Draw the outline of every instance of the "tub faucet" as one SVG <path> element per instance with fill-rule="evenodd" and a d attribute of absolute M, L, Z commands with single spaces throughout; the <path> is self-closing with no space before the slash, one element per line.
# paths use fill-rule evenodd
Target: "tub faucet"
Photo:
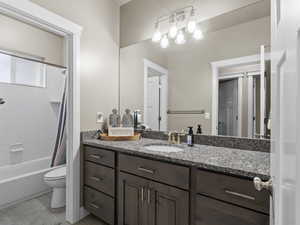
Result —
<path fill-rule="evenodd" d="M 0 98 L 0 105 L 1 105 L 5 104 L 5 100 L 2 98 Z"/>

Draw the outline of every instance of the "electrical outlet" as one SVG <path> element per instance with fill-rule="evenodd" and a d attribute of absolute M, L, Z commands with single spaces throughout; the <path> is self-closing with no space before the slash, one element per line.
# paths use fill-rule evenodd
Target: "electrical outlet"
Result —
<path fill-rule="evenodd" d="M 96 123 L 103 123 L 104 121 L 104 114 L 101 112 L 97 112 L 96 117 Z"/>

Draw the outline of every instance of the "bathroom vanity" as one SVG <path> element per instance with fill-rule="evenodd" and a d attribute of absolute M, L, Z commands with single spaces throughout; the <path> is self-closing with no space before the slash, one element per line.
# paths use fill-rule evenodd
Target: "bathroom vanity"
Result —
<path fill-rule="evenodd" d="M 269 194 L 266 190 L 259 192 L 255 190 L 252 180 L 256 175 L 266 181 L 269 177 L 269 153 L 202 145 L 197 145 L 188 148 L 185 144 L 179 146 L 184 151 L 174 153 L 152 152 L 144 147 L 150 144 L 168 144 L 164 140 L 144 139 L 134 142 L 110 142 L 93 139 L 83 140 L 83 154 L 84 180 L 83 184 L 84 200 L 84 205 L 87 210 L 108 224 L 131 225 L 153 224 L 162 225 L 250 225 L 269 225 Z"/>

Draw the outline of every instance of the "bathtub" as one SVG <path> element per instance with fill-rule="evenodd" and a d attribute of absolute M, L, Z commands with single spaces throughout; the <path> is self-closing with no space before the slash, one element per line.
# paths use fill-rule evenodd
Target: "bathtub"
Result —
<path fill-rule="evenodd" d="M 50 191 L 50 189 L 44 182 L 43 177 L 45 173 L 53 169 L 54 168 L 50 168 L 51 157 L 42 158 L 14 165 L 11 165 L 0 167 L 0 209 L 34 197 L 39 195 Z"/>

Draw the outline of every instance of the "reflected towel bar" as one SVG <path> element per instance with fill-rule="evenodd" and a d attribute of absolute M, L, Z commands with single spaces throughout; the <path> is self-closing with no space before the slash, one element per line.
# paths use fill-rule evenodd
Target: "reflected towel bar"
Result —
<path fill-rule="evenodd" d="M 169 110 L 168 109 L 167 114 L 204 114 L 205 112 L 205 110 Z"/>

